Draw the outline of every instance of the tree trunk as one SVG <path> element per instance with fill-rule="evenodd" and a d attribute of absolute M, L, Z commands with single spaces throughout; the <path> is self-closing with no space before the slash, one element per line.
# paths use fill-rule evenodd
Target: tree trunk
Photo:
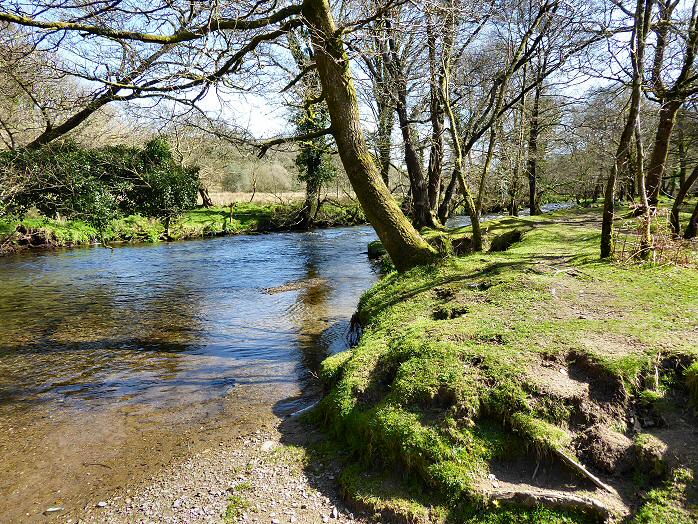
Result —
<path fill-rule="evenodd" d="M 389 175 L 391 160 L 392 134 L 394 119 L 393 111 L 394 109 L 387 96 L 383 95 L 383 100 L 378 103 L 378 147 L 381 176 L 385 184 L 389 187 Z"/>
<path fill-rule="evenodd" d="M 204 208 L 209 208 L 213 206 L 213 202 L 210 196 L 207 188 L 201 183 L 199 186 L 199 193 L 202 199 L 202 203 Z"/>
<path fill-rule="evenodd" d="M 414 132 L 411 127 L 407 110 L 407 81 L 404 75 L 404 71 L 398 55 L 394 38 L 389 36 L 390 60 L 392 75 L 392 80 L 396 90 L 395 103 L 399 126 L 403 138 L 405 163 L 410 181 L 412 196 L 412 210 L 414 223 L 417 228 L 428 227 L 438 227 L 439 225 L 430 205 L 429 196 L 429 188 L 414 140 Z"/>
<path fill-rule="evenodd" d="M 619 171 L 623 172 L 629 164 L 630 146 L 638 117 L 642 92 L 643 65 L 645 45 L 650 24 L 651 12 L 651 4 L 648 0 L 648 8 L 645 8 L 645 0 L 637 0 L 635 13 L 634 28 L 631 37 L 631 54 L 633 69 L 632 85 L 629 110 L 614 159 L 613 165 L 605 187 L 601 239 L 600 245 L 601 258 L 609 258 L 613 252 L 613 228 L 615 197 L 615 189 Z"/>
<path fill-rule="evenodd" d="M 671 210 L 670 221 L 673 236 L 677 238 L 680 234 L 680 210 L 686 196 L 693 185 L 698 179 L 698 166 L 696 166 L 689 177 L 682 182 Z"/>
<path fill-rule="evenodd" d="M 484 195 L 485 187 L 491 165 L 493 159 L 497 136 L 497 123 L 494 123 L 490 129 L 490 134 L 485 162 L 480 180 L 476 203 L 476 208 L 478 215 L 482 214 Z"/>
<path fill-rule="evenodd" d="M 540 214 L 540 208 L 538 200 L 537 185 L 538 149 L 539 149 L 538 140 L 540 132 L 540 124 L 539 120 L 540 112 L 540 102 L 542 87 L 540 78 L 535 90 L 533 104 L 531 111 L 531 120 L 529 133 L 527 167 L 527 175 L 529 183 L 529 207 L 531 216 Z"/>
<path fill-rule="evenodd" d="M 437 253 L 418 233 L 406 218 L 390 194 L 374 162 L 366 144 L 362 130 L 356 93 L 348 59 L 341 36 L 336 27 L 328 0 L 303 0 L 303 15 L 310 30 L 318 72 L 323 88 L 331 118 L 333 134 L 337 144 L 340 157 L 350 182 L 366 215 L 398 270 L 403 271 L 415 266 L 431 262 L 437 257 Z"/>
<path fill-rule="evenodd" d="M 441 223 L 445 224 L 450 215 L 451 209 L 451 204 L 458 179 L 458 173 L 454 170 L 447 186 L 444 192 L 444 197 L 438 209 L 438 217 Z"/>
<path fill-rule="evenodd" d="M 697 203 L 689 220 L 688 224 L 684 233 L 684 239 L 692 239 L 696 237 L 698 233 L 698 203 Z"/>
<path fill-rule="evenodd" d="M 666 167 L 671 137 L 676 118 L 677 113 L 682 104 L 679 100 L 672 99 L 663 103 L 660 109 L 659 116 L 659 121 L 655 137 L 651 156 L 649 162 L 646 182 L 648 194 L 648 202 L 651 207 L 656 207 L 662 182 Z"/>
<path fill-rule="evenodd" d="M 687 173 L 687 157 L 685 145 L 685 140 L 683 128 L 679 128 L 678 132 L 679 138 L 678 145 L 679 167 L 679 188 L 685 184 Z"/>
<path fill-rule="evenodd" d="M 306 180 L 306 193 L 304 205 L 302 210 L 300 227 L 303 229 L 309 229 L 314 225 L 315 219 L 319 210 L 319 206 L 321 185 L 317 180 L 317 176 L 313 173 L 308 173 L 308 177 Z"/>
<path fill-rule="evenodd" d="M 430 118 L 432 127 L 430 152 L 428 168 L 428 192 L 430 209 L 432 214 L 438 214 L 441 188 L 441 181 L 444 152 L 443 136 L 444 130 L 444 116 L 439 89 L 439 81 L 440 69 L 436 55 L 436 37 L 430 20 L 427 26 L 428 36 L 428 48 L 430 71 Z"/>

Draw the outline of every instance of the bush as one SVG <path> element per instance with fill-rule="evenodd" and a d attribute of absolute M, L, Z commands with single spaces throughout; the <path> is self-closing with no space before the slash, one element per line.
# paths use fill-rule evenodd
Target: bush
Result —
<path fill-rule="evenodd" d="M 113 146 L 96 149 L 86 149 L 70 142 L 46 146 L 37 150 L 8 151 L 0 154 L 0 192 L 3 196 L 1 209 L 4 213 L 23 214 L 33 207 L 48 217 L 61 216 L 72 219 L 82 219 L 102 231 L 117 217 L 136 213 L 150 217 L 168 218 L 196 205 L 199 182 L 198 169 L 184 169 L 175 162 L 168 143 L 159 137 L 147 143 L 144 148 Z"/>

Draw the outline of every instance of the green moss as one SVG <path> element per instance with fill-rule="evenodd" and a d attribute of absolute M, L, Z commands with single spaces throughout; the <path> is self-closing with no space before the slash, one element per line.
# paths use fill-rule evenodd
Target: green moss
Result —
<path fill-rule="evenodd" d="M 687 489 L 692 486 L 695 490 L 693 471 L 686 469 L 679 469 L 674 472 L 673 478 L 660 487 L 652 490 L 645 495 L 643 505 L 633 519 L 631 524 L 663 524 L 667 523 L 678 524 L 691 524 L 698 521 L 698 507 L 687 505 L 685 499 Z"/>
<path fill-rule="evenodd" d="M 512 427 L 523 436 L 525 440 L 529 441 L 542 450 L 563 449 L 569 447 L 571 440 L 569 433 L 562 429 L 535 417 L 526 415 L 522 413 L 515 413 L 512 417 Z"/>
<path fill-rule="evenodd" d="M 685 377 L 686 386 L 688 390 L 691 401 L 694 407 L 698 409 L 698 361 L 696 361 L 686 370 Z"/>
<path fill-rule="evenodd" d="M 694 269 L 686 267 L 622 266 L 598 261 L 599 232 L 593 217 L 576 210 L 545 217 L 504 219 L 487 223 L 488 236 L 502 236 L 514 230 L 527 232 L 506 250 L 445 258 L 438 263 L 401 273 L 390 272 L 360 299 L 359 316 L 365 331 L 360 344 L 348 353 L 329 359 L 322 374 L 331 390 L 319 408 L 320 418 L 335 438 L 360 461 L 400 469 L 423 490 L 452 510 L 460 505 L 481 502 L 483 485 L 493 461 L 524 455 L 532 447 L 540 451 L 563 449 L 570 454 L 580 405 L 546 390 L 535 371 L 549 361 L 566 362 L 584 379 L 603 389 L 621 413 L 634 394 L 649 401 L 644 378 L 653 375 L 657 359 L 698 358 L 698 348 L 689 341 L 698 324 L 698 281 Z M 477 522 L 507 521 L 534 522 L 531 511 L 489 508 L 478 513 Z M 551 522 L 571 522 L 568 515 L 550 513 Z M 454 232 L 461 237 L 468 234 L 467 228 Z M 535 518 L 544 519 L 545 509 Z"/>

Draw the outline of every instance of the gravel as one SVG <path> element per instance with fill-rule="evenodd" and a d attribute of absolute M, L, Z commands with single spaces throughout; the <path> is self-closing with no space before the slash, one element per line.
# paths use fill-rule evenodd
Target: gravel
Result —
<path fill-rule="evenodd" d="M 139 486 L 126 486 L 110 499 L 88 505 L 77 520 L 69 519 L 66 523 L 155 523 L 182 524 L 231 522 L 276 524 L 289 523 L 361 523 L 376 522 L 360 515 L 355 515 L 342 504 L 336 480 L 340 471 L 332 465 L 318 465 L 305 469 L 297 462 L 284 459 L 282 437 L 277 427 L 241 435 L 229 442 L 223 442 L 216 448 L 207 448 L 191 456 L 183 462 L 166 467 L 155 476 Z M 225 518 L 228 501 L 233 493 L 244 501 L 237 516 Z M 296 439 L 307 430 L 298 427 Z"/>

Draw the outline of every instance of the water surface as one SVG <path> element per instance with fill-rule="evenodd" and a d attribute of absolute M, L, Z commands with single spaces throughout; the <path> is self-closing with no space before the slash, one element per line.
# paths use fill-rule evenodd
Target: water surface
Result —
<path fill-rule="evenodd" d="M 179 435 L 225 411 L 229 419 L 254 405 L 283 406 L 283 399 L 300 395 L 307 377 L 328 354 L 346 349 L 350 340 L 350 319 L 361 294 L 379 278 L 366 255 L 366 245 L 376 237 L 368 226 L 299 233 L 281 233 L 111 248 L 100 247 L 26 253 L 0 259 L 0 453 L 5 464 L 0 473 L 0 510 L 15 509 L 14 520 L 21 521 L 19 506 L 27 503 L 32 515 L 68 497 L 69 488 L 92 483 L 97 474 L 105 486 L 123 469 L 119 484 L 134 476 L 134 463 L 149 464 L 152 452 L 165 453 L 166 430 Z"/>

